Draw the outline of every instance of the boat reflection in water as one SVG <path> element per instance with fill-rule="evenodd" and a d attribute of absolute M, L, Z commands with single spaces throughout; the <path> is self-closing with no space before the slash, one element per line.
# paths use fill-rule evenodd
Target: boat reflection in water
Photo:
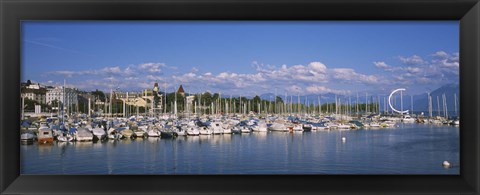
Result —
<path fill-rule="evenodd" d="M 448 174 L 459 175 L 459 166 L 444 168 L 441 163 L 445 161 L 459 165 L 459 126 L 434 126 L 423 124 L 405 124 L 390 128 L 351 130 L 313 130 L 309 132 L 295 131 L 276 131 L 233 134 L 219 134 L 192 136 L 182 136 L 166 139 L 155 137 L 131 139 L 109 140 L 95 142 L 54 142 L 54 145 L 34 144 L 21 146 L 21 174 Z M 45 166 L 49 167 L 53 161 L 57 168 L 39 168 Z"/>

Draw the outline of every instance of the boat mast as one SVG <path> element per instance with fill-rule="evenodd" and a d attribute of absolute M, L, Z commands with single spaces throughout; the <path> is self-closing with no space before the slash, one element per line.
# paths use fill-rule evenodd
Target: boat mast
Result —
<path fill-rule="evenodd" d="M 22 93 L 21 97 L 22 95 L 22 105 L 21 103 L 22 110 L 21 115 L 21 119 L 24 120 L 24 109 L 25 105 L 24 101 L 25 99 L 25 97 Z"/>
<path fill-rule="evenodd" d="M 432 112 L 433 110 L 432 105 L 433 107 L 432 102 L 432 96 L 431 98 L 430 93 L 428 93 L 428 97 L 429 103 L 428 101 L 429 113 L 429 117 L 432 118 Z"/>
<path fill-rule="evenodd" d="M 403 91 L 400 91 L 400 98 L 401 110 L 403 114 Z"/>
<path fill-rule="evenodd" d="M 300 101 L 299 92 L 297 92 L 298 101 L 297 104 L 297 116 L 300 112 Z"/>
<path fill-rule="evenodd" d="M 242 97 L 240 93 L 239 100 L 239 114 L 243 113 L 242 112 L 242 106 L 243 108 L 242 103 Z"/>
<path fill-rule="evenodd" d="M 335 94 L 335 115 L 338 115 L 338 103 L 337 94 Z"/>
<path fill-rule="evenodd" d="M 366 107 L 365 110 L 366 114 L 368 111 L 368 94 L 366 91 L 366 95 L 365 98 L 366 96 L 365 100 L 366 98 L 365 107 Z"/>
<path fill-rule="evenodd" d="M 174 105 L 174 116 L 177 117 L 177 90 L 175 90 L 175 94 Z"/>
<path fill-rule="evenodd" d="M 294 111 L 293 100 L 293 94 L 291 94 L 290 99 L 290 115 L 293 115 Z"/>
<path fill-rule="evenodd" d="M 384 96 L 383 98 L 384 102 L 383 107 L 384 105 L 383 109 L 384 107 L 384 114 L 387 114 L 388 112 L 388 108 L 386 104 L 386 97 Z"/>
<path fill-rule="evenodd" d="M 356 102 L 356 112 L 357 116 L 359 113 L 359 101 L 358 103 L 359 99 L 359 96 L 357 91 Z"/>
<path fill-rule="evenodd" d="M 437 116 L 440 116 L 440 111 L 439 100 L 439 96 L 437 96 Z"/>
<path fill-rule="evenodd" d="M 318 97 L 319 113 L 321 115 L 322 114 L 321 107 L 321 99 L 320 101 L 321 97 L 321 93 Z"/>
<path fill-rule="evenodd" d="M 413 115 L 413 95 L 411 95 L 411 112 Z"/>
<path fill-rule="evenodd" d="M 349 95 L 348 109 L 348 114 L 350 117 L 351 113 L 351 96 Z"/>
<path fill-rule="evenodd" d="M 277 97 L 276 99 L 277 95 L 277 89 L 275 86 L 275 90 L 274 103 L 274 114 L 277 114 Z"/>
<path fill-rule="evenodd" d="M 444 109 L 445 117 L 448 121 L 448 110 L 447 99 L 445 94 L 443 94 L 444 98 Z"/>
<path fill-rule="evenodd" d="M 455 109 L 455 113 L 456 117 L 458 117 L 457 106 L 457 97 L 455 92 L 454 97 L 454 101 Z"/>
<path fill-rule="evenodd" d="M 167 91 L 166 83 L 166 79 L 164 82 L 164 86 L 165 92 L 164 90 L 165 98 L 165 102 L 164 106 L 165 104 L 164 111 L 164 115 L 166 116 L 167 102 L 167 96 L 166 89 Z"/>
<path fill-rule="evenodd" d="M 62 126 L 64 123 L 64 118 L 65 114 L 64 112 L 65 96 L 65 89 L 66 81 L 64 78 L 64 84 L 62 90 L 63 90 L 62 95 L 62 113 L 61 111 L 62 115 Z"/>
<path fill-rule="evenodd" d="M 113 91 L 111 88 L 110 92 L 110 96 L 109 107 L 109 117 L 112 116 L 112 97 L 113 93 L 112 95 Z"/>

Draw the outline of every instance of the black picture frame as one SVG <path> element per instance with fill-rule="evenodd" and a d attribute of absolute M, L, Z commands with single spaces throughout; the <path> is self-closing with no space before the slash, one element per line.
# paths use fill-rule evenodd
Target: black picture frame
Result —
<path fill-rule="evenodd" d="M 480 6 L 477 0 L 287 0 L 182 0 L 178 1 L 166 0 L 85 0 L 0 0 L 1 47 L 0 88 L 0 156 L 0 191 L 5 194 L 142 194 L 150 193 L 203 194 L 350 194 L 480 194 L 480 159 L 479 120 L 480 36 Z M 316 175 L 199 175 L 195 176 L 145 175 L 20 175 L 19 135 L 20 97 L 20 23 L 24 20 L 455 20 L 460 21 L 460 108 L 461 112 L 460 143 L 460 175 Z"/>

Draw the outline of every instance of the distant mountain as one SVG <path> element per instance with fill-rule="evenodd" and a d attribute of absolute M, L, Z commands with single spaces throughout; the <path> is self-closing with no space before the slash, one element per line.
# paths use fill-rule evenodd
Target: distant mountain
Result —
<path fill-rule="evenodd" d="M 432 97 L 432 110 L 434 115 L 437 115 L 438 109 L 443 116 L 443 94 L 445 94 L 447 106 L 447 110 L 450 116 L 455 113 L 455 95 L 457 100 L 457 111 L 459 114 L 460 91 L 458 82 L 457 84 L 447 84 L 430 92 L 430 96 Z M 331 93 L 327 93 L 325 94 L 311 94 L 299 96 L 296 94 L 288 94 L 287 98 L 284 94 L 277 94 L 277 96 L 281 97 L 284 102 L 289 102 L 298 103 L 296 102 L 304 103 L 308 102 L 310 104 L 318 105 L 319 96 L 321 104 L 330 103 L 334 103 L 336 97 L 344 104 L 350 100 L 353 105 L 357 99 L 356 95 L 352 96 L 338 95 Z M 426 115 L 428 114 L 428 103 L 427 92 L 411 96 L 409 95 L 403 95 L 403 110 L 411 110 L 411 103 L 413 98 L 413 110 L 415 113 L 422 112 Z M 369 94 L 365 98 L 365 94 L 358 94 L 358 101 L 363 104 L 367 97 L 369 104 L 373 99 L 376 103 L 378 96 Z M 275 100 L 275 93 L 267 93 L 259 95 L 262 100 Z M 397 110 L 401 110 L 400 98 L 397 92 L 394 100 L 392 102 Z M 387 104 L 388 110 L 392 110 L 388 106 L 388 102 L 385 104 L 383 100 L 388 101 L 388 97 L 380 96 L 380 110 L 384 111 L 384 106 Z M 249 99 L 251 99 L 255 96 L 245 96 Z M 231 96 L 222 95 L 222 97 L 227 98 Z M 437 101 L 437 96 L 438 98 L 438 104 Z"/>
<path fill-rule="evenodd" d="M 335 96 L 337 96 L 337 98 L 343 98 L 346 96 L 342 95 L 337 95 L 332 93 L 329 93 L 325 94 L 312 94 L 299 96 L 296 94 L 287 94 L 287 97 L 285 97 L 285 94 L 276 94 L 285 102 L 291 102 L 296 103 L 298 102 L 303 103 L 308 102 L 309 104 L 313 104 L 317 105 L 318 103 L 319 98 L 320 98 L 320 102 L 321 104 L 328 103 L 326 102 L 331 103 L 335 102 Z M 264 100 L 274 100 L 275 94 L 271 93 L 268 93 L 260 95 L 260 98 Z"/>
<path fill-rule="evenodd" d="M 447 84 L 441 87 L 430 92 L 430 96 L 432 97 L 432 109 L 437 115 L 438 105 L 440 106 L 439 110 L 443 112 L 443 101 L 442 97 L 444 93 L 446 97 L 447 107 L 447 111 L 451 112 L 455 112 L 455 94 L 457 99 L 457 110 L 459 113 L 459 102 L 460 96 L 459 83 L 455 84 Z M 325 94 L 312 94 L 300 96 L 293 94 L 286 94 L 289 96 L 285 99 L 285 94 L 276 94 L 284 100 L 288 102 L 293 101 L 295 104 L 299 98 L 301 103 L 305 103 L 306 101 L 310 104 L 314 104 L 317 105 L 319 96 L 321 97 L 320 102 L 321 104 L 328 103 L 335 103 L 335 96 L 343 101 L 348 101 L 348 97 L 353 104 L 356 100 L 356 95 L 354 96 L 336 95 L 332 93 Z M 422 111 L 426 113 L 428 110 L 428 102 L 427 93 L 422 94 L 418 94 L 413 96 L 413 109 L 415 112 Z M 411 110 L 411 102 L 412 97 L 408 95 L 403 95 L 403 110 Z M 268 93 L 260 95 L 261 99 L 266 100 L 274 100 L 275 93 Z M 359 94 L 358 99 L 360 103 L 365 103 L 365 94 Z M 400 109 L 400 99 L 398 95 L 396 97 L 396 105 L 394 105 L 396 109 Z M 380 96 L 380 109 L 383 110 L 384 105 L 383 98 Z M 376 100 L 377 97 L 369 95 L 367 97 L 369 102 L 371 102 L 372 98 Z M 437 104 L 437 96 L 439 101 L 439 104 Z M 388 97 L 385 98 L 387 102 Z"/>
<path fill-rule="evenodd" d="M 273 97 L 274 99 L 275 95 L 274 93 L 265 93 L 267 94 L 263 94 L 259 96 L 262 100 L 274 100 Z M 279 96 L 278 93 L 277 95 Z"/>
<path fill-rule="evenodd" d="M 447 111 L 451 112 L 455 112 L 455 95 L 457 100 L 457 110 L 459 113 L 459 105 L 460 93 L 459 84 L 447 84 L 429 93 L 432 98 L 432 110 L 436 112 L 437 110 L 443 111 L 443 94 L 445 94 L 447 105 Z M 413 107 L 414 111 L 428 111 L 428 95 L 427 93 L 421 94 L 414 96 L 414 102 Z M 411 105 L 410 101 L 404 102 L 404 106 L 406 102 L 406 104 L 408 109 L 410 109 Z"/>

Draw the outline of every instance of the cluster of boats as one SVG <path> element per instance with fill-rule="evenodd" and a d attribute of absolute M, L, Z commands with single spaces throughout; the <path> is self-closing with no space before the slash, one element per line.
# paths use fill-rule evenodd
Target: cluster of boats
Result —
<path fill-rule="evenodd" d="M 239 134 L 255 132 L 280 131 L 283 132 L 306 131 L 329 130 L 347 130 L 367 128 L 383 128 L 394 127 L 398 123 L 422 123 L 445 124 L 441 119 L 430 119 L 414 118 L 404 114 L 402 117 L 373 115 L 354 118 L 349 116 L 311 116 L 307 115 L 303 116 L 282 116 L 276 115 L 262 116 L 250 115 L 246 116 L 240 115 L 218 115 L 212 116 L 206 115 L 201 117 L 191 118 L 184 118 L 165 115 L 165 116 L 154 117 L 134 116 L 127 118 L 89 118 L 84 115 L 70 116 L 66 121 L 56 117 L 42 118 L 23 120 L 20 138 L 23 143 L 32 143 L 36 141 L 41 144 L 50 144 L 55 141 L 62 142 L 70 142 L 75 141 L 86 142 L 102 140 L 110 140 L 129 139 L 151 137 L 172 138 L 178 136 L 216 135 L 223 134 Z M 458 125 L 458 120 L 452 120 L 446 124 Z"/>

